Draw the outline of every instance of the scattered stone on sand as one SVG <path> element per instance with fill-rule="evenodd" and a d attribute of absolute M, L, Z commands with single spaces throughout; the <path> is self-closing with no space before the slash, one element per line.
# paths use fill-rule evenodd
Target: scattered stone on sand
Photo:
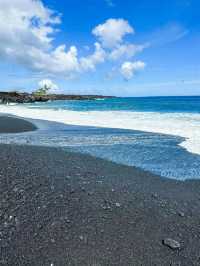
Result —
<path fill-rule="evenodd" d="M 157 193 L 153 193 L 152 195 L 152 199 L 153 198 L 157 199 L 158 198 L 158 194 Z"/>
<path fill-rule="evenodd" d="M 52 191 L 56 188 L 52 185 L 51 187 L 50 187 Z"/>
<path fill-rule="evenodd" d="M 180 243 L 177 241 L 170 238 L 167 238 L 163 240 L 163 245 L 167 246 L 172 249 L 175 250 L 182 248 L 181 247 Z"/>
<path fill-rule="evenodd" d="M 0 180 L 0 240 L 0 245 L 3 252 L 0 256 L 0 265 L 42 265 L 55 266 L 64 264 L 81 266 L 97 263 L 104 265 L 149 265 L 149 260 L 151 265 L 199 265 L 199 254 L 200 244 L 199 237 L 200 203 L 199 199 L 200 183 L 195 181 L 177 183 L 168 179 L 164 181 L 160 178 L 136 169 L 118 165 L 90 157 L 42 147 L 0 145 L 0 171 L 2 176 Z M 79 164 L 83 167 L 79 170 L 87 180 L 81 183 L 79 178 L 74 178 L 76 171 L 73 165 Z M 101 172 L 107 176 L 102 186 L 95 182 Z M 161 209 L 160 203 L 164 198 L 167 203 L 165 209 Z M 152 199 L 152 193 L 158 192 L 158 199 Z M 177 215 L 181 210 L 187 218 L 182 218 Z M 95 192 L 92 197 L 87 196 L 88 191 Z M 171 244 L 168 240 L 163 243 L 163 239 L 172 237 Z M 65 175 L 71 175 L 71 181 L 65 179 Z M 183 206 L 184 199 L 188 201 L 188 207 Z M 85 175 L 86 168 L 93 173 Z M 86 189 L 85 193 L 81 192 L 81 187 Z M 115 203 L 120 203 L 121 207 L 117 208 Z M 70 194 L 70 190 L 75 190 L 75 194 Z M 115 188 L 115 193 L 111 192 L 111 188 Z M 145 249 L 146 255 L 141 256 Z M 92 181 L 88 187 L 88 180 Z M 123 194 L 126 189 L 128 194 Z M 7 166 L 12 166 L 11 170 Z"/>
<path fill-rule="evenodd" d="M 102 208 L 105 210 L 111 210 L 111 206 L 107 205 L 102 205 Z"/>
<path fill-rule="evenodd" d="M 85 238 L 81 235 L 80 234 L 79 238 L 82 242 L 84 239 Z"/>
<path fill-rule="evenodd" d="M 184 217 L 185 216 L 184 212 L 180 211 L 179 213 L 178 211 L 178 215 L 181 217 Z"/>
<path fill-rule="evenodd" d="M 85 243 L 86 245 L 88 241 L 86 234 L 84 237 L 84 235 L 80 235 L 79 238 L 79 240 Z"/>

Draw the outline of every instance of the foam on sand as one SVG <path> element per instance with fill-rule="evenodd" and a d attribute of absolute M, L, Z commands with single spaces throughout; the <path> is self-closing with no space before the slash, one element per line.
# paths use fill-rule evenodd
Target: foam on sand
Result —
<path fill-rule="evenodd" d="M 85 112 L 66 110 L 60 110 L 29 108 L 25 105 L 21 106 L 17 105 L 13 106 L 0 105 L 0 112 L 20 116 L 26 118 L 40 119 L 68 124 L 86 126 L 105 127 L 138 130 L 156 133 L 167 134 L 179 136 L 186 139 L 180 145 L 192 153 L 200 154 L 200 114 L 178 113 L 168 113 L 146 112 L 109 111 L 93 111 Z"/>

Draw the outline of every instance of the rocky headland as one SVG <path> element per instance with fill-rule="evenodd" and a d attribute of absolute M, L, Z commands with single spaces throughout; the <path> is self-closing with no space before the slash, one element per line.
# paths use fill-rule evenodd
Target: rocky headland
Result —
<path fill-rule="evenodd" d="M 41 102 L 45 102 L 53 100 L 91 100 L 108 98 L 112 98 L 113 96 L 92 95 L 73 95 L 57 94 L 39 95 L 27 93 L 15 92 L 0 92 L 0 103 L 6 104 L 9 103 L 26 103 Z"/>

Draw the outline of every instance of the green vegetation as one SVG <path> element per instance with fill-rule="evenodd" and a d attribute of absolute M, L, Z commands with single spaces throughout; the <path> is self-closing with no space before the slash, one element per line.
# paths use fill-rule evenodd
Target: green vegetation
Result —
<path fill-rule="evenodd" d="M 33 95 L 38 96 L 45 96 L 49 93 L 48 92 L 51 88 L 45 84 L 45 85 L 34 92 L 33 91 Z"/>

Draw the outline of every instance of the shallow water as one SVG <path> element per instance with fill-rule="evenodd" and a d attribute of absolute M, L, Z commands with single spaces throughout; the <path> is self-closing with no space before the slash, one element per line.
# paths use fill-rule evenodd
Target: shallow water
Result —
<path fill-rule="evenodd" d="M 101 128 L 77 126 L 68 126 L 63 124 L 43 121 L 38 121 L 36 122 L 41 129 L 35 132 L 22 133 L 18 134 L 4 134 L 0 135 L 0 143 L 13 143 L 31 145 L 37 145 L 59 147 L 69 150 L 83 153 L 87 153 L 98 157 L 103 158 L 119 163 L 132 166 L 136 166 L 162 176 L 165 177 L 181 180 L 190 179 L 200 179 L 200 156 L 195 154 L 190 153 L 178 144 L 182 142 L 182 138 L 170 135 L 157 134 L 138 131 L 118 129 Z"/>
<path fill-rule="evenodd" d="M 137 166 L 169 178 L 183 179 L 200 178 L 200 97 L 154 97 L 150 98 L 121 98 L 90 101 L 59 101 L 10 106 L 0 105 L 0 112 L 12 114 L 28 118 L 41 119 L 63 123 L 39 123 L 43 129 L 39 131 L 37 137 L 34 134 L 13 136 L 1 136 L 0 141 L 3 142 L 10 141 L 41 145 L 45 145 L 66 147 L 76 151 L 86 152 L 96 156 L 109 159 L 117 162 Z M 78 126 L 68 126 L 65 124 L 78 125 Z"/>

